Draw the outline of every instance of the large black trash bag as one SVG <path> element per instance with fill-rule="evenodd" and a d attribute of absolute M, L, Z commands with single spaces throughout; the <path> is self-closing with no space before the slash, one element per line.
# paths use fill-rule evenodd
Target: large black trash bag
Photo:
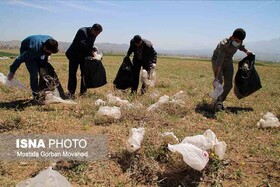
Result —
<path fill-rule="evenodd" d="M 93 58 L 88 57 L 85 59 L 84 70 L 84 83 L 87 89 L 88 88 L 97 88 L 107 84 L 106 73 L 106 72 L 101 60 L 97 60 Z"/>
<path fill-rule="evenodd" d="M 115 88 L 119 89 L 124 90 L 131 87 L 132 85 L 132 72 L 131 67 L 132 69 L 132 63 L 129 57 L 125 57 L 117 73 L 116 77 L 113 82 Z"/>
<path fill-rule="evenodd" d="M 39 93 L 41 93 L 44 97 L 45 91 L 53 91 L 56 89 L 57 89 L 59 93 L 61 98 L 63 99 L 65 98 L 65 94 L 63 88 L 55 71 L 52 65 L 48 62 L 45 62 L 40 65 L 39 74 Z"/>
<path fill-rule="evenodd" d="M 240 61 L 238 65 L 238 70 L 235 76 L 235 80 L 234 91 L 235 94 L 238 99 L 241 99 L 250 95 L 258 90 L 263 87 L 262 86 L 261 83 L 260 78 L 254 66 L 255 62 L 255 55 L 251 54 L 253 55 L 249 55 Z"/>

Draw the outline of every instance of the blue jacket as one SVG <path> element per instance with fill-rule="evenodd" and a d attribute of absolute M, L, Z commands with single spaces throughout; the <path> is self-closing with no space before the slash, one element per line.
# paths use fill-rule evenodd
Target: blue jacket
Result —
<path fill-rule="evenodd" d="M 21 64 L 21 63 L 30 61 L 36 59 L 40 59 L 40 57 L 44 55 L 43 47 L 46 40 L 51 39 L 52 39 L 52 37 L 47 35 L 31 35 L 23 40 L 21 44 L 20 51 L 20 56 L 17 57 L 10 67 L 10 72 L 15 73 Z"/>

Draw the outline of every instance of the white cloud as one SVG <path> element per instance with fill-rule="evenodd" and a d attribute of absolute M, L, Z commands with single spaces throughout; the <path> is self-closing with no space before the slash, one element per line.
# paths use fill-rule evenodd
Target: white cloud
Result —
<path fill-rule="evenodd" d="M 23 6 L 32 8 L 39 9 L 51 12 L 57 12 L 57 9 L 53 6 L 42 5 L 42 3 L 38 2 L 36 2 L 41 4 L 35 4 L 36 1 L 28 1 L 30 2 L 19 0 L 12 0 L 8 2 L 10 3 L 8 4 L 19 6 Z"/>

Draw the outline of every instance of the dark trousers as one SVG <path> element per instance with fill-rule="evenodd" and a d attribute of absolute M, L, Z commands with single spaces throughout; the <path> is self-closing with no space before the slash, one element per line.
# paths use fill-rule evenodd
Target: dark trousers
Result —
<path fill-rule="evenodd" d="M 76 76 L 79 65 L 80 65 L 81 76 L 81 80 L 80 93 L 81 95 L 86 92 L 87 88 L 86 90 L 84 79 L 84 59 L 69 59 L 69 68 L 68 85 L 68 90 L 70 94 L 75 94 L 76 89 L 77 85 L 77 78 Z"/>
<path fill-rule="evenodd" d="M 147 65 L 142 61 L 137 60 L 133 59 L 132 72 L 132 84 L 131 93 L 137 94 L 137 90 L 139 85 L 139 79 L 141 67 L 143 67 L 143 69 L 145 69 L 148 73 L 149 75 L 150 69 L 148 65 Z M 146 92 L 146 87 L 144 83 L 141 88 L 141 92 L 142 94 Z"/>
<path fill-rule="evenodd" d="M 33 97 L 36 97 L 38 94 L 38 88 L 39 90 L 38 81 L 38 77 L 40 65 L 40 60 L 39 58 L 37 59 L 33 59 L 29 61 L 26 61 L 25 64 L 30 75 L 30 85 L 32 92 Z"/>
<path fill-rule="evenodd" d="M 216 100 L 221 102 L 225 101 L 229 93 L 233 86 L 233 81 L 234 69 L 233 62 L 231 61 L 225 61 L 221 67 L 221 68 L 220 72 L 218 76 L 218 79 L 221 84 L 223 84 L 223 90 L 224 90 L 222 94 Z M 214 70 L 216 63 L 212 61 L 212 66 Z"/>

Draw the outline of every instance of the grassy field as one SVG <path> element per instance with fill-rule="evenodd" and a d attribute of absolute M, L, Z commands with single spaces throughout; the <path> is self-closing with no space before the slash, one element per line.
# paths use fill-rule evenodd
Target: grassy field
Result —
<path fill-rule="evenodd" d="M 16 73 L 16 78 L 29 86 L 27 91 L 7 88 L 0 83 L 0 134 L 7 134 L 107 134 L 109 154 L 108 160 L 95 162 L 61 161 L 56 163 L 55 169 L 65 176 L 73 186 L 197 186 L 278 186 L 280 182 L 280 133 L 279 128 L 259 129 L 256 125 L 263 115 L 269 111 L 280 117 L 280 64 L 257 62 L 256 68 L 261 78 L 263 88 L 250 96 L 241 100 L 237 99 L 232 91 L 229 95 L 225 104 L 227 111 L 214 114 L 209 108 L 212 101 L 208 95 L 212 88 L 213 77 L 211 67 L 211 62 L 207 60 L 159 57 L 157 68 L 157 82 L 155 87 L 150 88 L 149 92 L 143 96 L 130 97 L 129 93 L 115 91 L 112 84 L 122 60 L 122 56 L 108 56 L 104 55 L 103 61 L 107 74 L 108 84 L 100 88 L 90 89 L 87 95 L 75 98 L 77 105 L 68 105 L 56 104 L 45 106 L 31 105 L 27 103 L 31 96 L 29 84 L 29 75 L 23 63 Z M 181 157 L 166 150 L 161 136 L 163 132 L 172 131 L 181 141 L 184 137 L 200 134 L 210 128 L 217 136 L 219 140 L 227 143 L 225 158 L 221 161 L 214 155 L 210 153 L 210 160 L 205 169 L 199 172 L 189 167 L 183 162 Z M 0 186 L 15 186 L 18 182 L 36 175 L 40 171 L 51 165 L 51 162 L 28 161 L 20 162 L 0 161 Z M 113 121 L 100 121 L 95 115 L 98 109 L 93 103 L 100 98 L 106 101 L 106 96 L 108 92 L 134 103 L 140 102 L 144 107 L 127 110 L 122 110 L 122 119 Z M 125 149 L 125 143 L 128 138 L 130 128 L 145 126 L 145 135 L 140 150 L 133 154 L 128 154 Z M 172 96 L 181 90 L 184 91 L 183 99 L 185 103 L 184 107 L 170 104 L 164 106 L 154 112 L 147 112 L 145 109 L 164 95 Z M 68 61 L 64 55 L 53 55 L 51 62 L 56 70 L 64 89 L 66 89 L 68 73 Z M 0 60 L 0 72 L 7 74 L 12 60 Z M 160 94 L 157 98 L 150 97 L 154 93 Z"/>

